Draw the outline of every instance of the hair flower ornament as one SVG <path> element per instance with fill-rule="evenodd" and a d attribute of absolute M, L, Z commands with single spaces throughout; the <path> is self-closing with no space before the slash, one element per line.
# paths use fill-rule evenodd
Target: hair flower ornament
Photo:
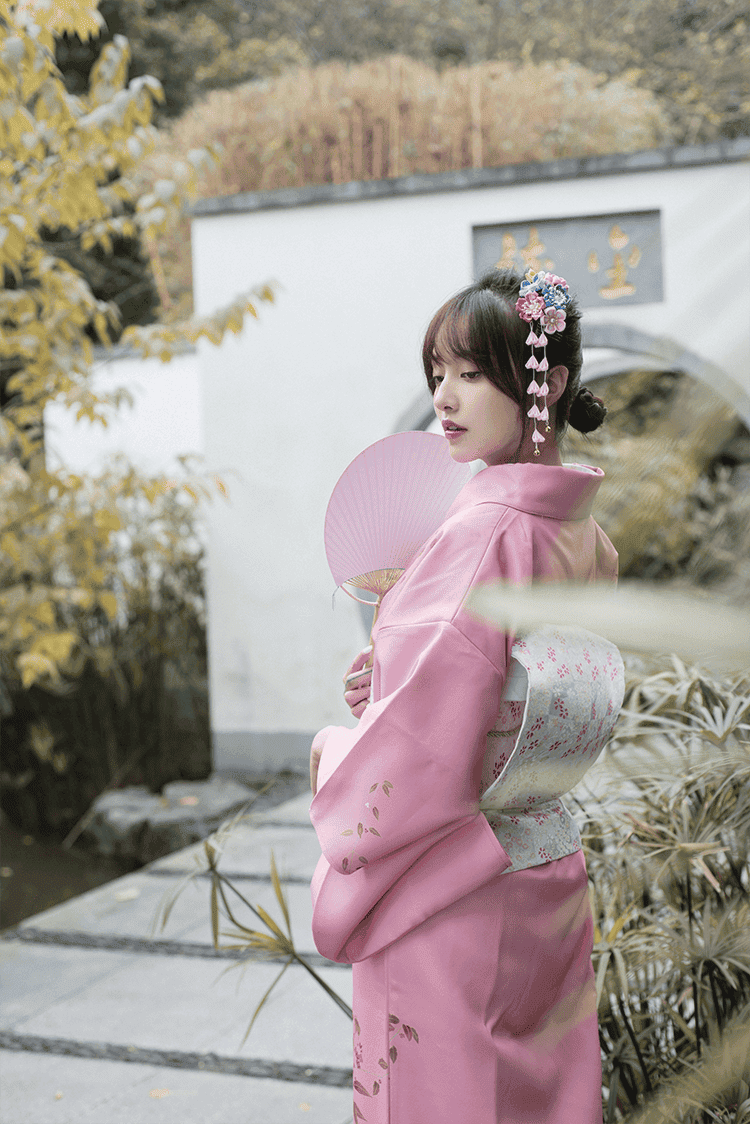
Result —
<path fill-rule="evenodd" d="M 566 317 L 564 312 L 557 308 L 547 308 L 542 314 L 541 321 L 544 329 L 552 334 L 564 329 L 566 321 Z"/>
<path fill-rule="evenodd" d="M 522 318 L 530 322 L 539 318 L 545 307 L 543 298 L 537 293 L 529 293 L 518 299 L 516 307 Z"/>
<path fill-rule="evenodd" d="M 531 355 L 524 366 L 533 373 L 527 392 L 534 395 L 534 403 L 526 415 L 534 421 L 533 443 L 535 455 L 540 455 L 539 445 L 546 440 L 537 427 L 537 421 L 545 421 L 546 432 L 550 432 L 549 415 L 546 400 L 549 389 L 543 374 L 550 369 L 546 353 L 547 333 L 551 335 L 564 330 L 566 321 L 565 308 L 569 300 L 568 285 L 564 278 L 550 273 L 529 271 L 520 287 L 520 293 L 515 306 L 520 317 L 531 325 L 526 341 L 531 348 Z M 542 382 L 538 382 L 536 376 L 539 371 L 542 375 Z M 542 348 L 541 359 L 535 352 Z M 541 398 L 541 409 L 538 402 Z"/>

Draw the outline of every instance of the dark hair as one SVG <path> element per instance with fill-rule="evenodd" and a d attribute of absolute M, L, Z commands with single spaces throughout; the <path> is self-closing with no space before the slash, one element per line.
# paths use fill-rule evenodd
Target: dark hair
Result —
<path fill-rule="evenodd" d="M 453 356 L 471 361 L 493 384 L 521 407 L 521 416 L 526 427 L 527 388 L 530 376 L 524 364 L 531 353 L 525 342 L 530 325 L 520 317 L 515 308 L 522 278 L 513 272 L 493 269 L 450 299 L 435 314 L 426 332 L 422 355 L 425 374 L 430 391 L 434 393 L 433 367 Z M 562 364 L 569 372 L 565 390 L 556 404 L 556 438 L 560 440 L 569 424 L 581 432 L 591 432 L 603 423 L 608 410 L 590 391 L 580 385 L 582 350 L 580 321 L 581 315 L 576 300 L 571 295 L 566 310 L 566 324 L 562 333 L 549 334 L 547 353 L 550 369 Z"/>

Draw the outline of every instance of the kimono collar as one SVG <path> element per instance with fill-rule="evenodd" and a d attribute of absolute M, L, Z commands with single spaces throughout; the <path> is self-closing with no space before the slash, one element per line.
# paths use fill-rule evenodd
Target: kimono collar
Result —
<path fill-rule="evenodd" d="M 449 517 L 468 507 L 485 503 L 498 503 L 527 513 L 560 520 L 578 520 L 590 517 L 593 502 L 604 475 L 601 469 L 570 465 L 554 466 L 529 463 L 519 463 L 494 466 L 489 466 L 475 475 L 462 489 L 448 512 Z"/>

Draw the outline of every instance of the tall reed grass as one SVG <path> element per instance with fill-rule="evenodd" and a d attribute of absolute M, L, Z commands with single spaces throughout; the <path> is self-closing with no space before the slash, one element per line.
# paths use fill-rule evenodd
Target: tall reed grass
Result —
<path fill-rule="evenodd" d="M 563 61 L 537 64 L 493 61 L 438 71 L 415 59 L 393 56 L 353 65 L 335 62 L 313 67 L 296 67 L 275 78 L 209 94 L 162 134 L 148 165 L 154 180 L 170 176 L 170 169 L 191 150 L 210 145 L 220 145 L 220 160 L 204 179 L 199 193 L 205 197 L 277 188 L 378 179 L 648 148 L 665 140 L 666 122 L 652 95 L 621 80 L 606 81 L 579 65 Z M 169 288 L 173 300 L 190 289 L 189 264 L 185 249 L 185 227 L 162 245 Z"/>

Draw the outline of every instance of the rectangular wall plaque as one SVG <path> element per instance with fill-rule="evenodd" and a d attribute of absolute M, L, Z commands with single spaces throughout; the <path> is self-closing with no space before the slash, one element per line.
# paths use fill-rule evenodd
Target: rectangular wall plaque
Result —
<path fill-rule="evenodd" d="M 642 212 L 482 226 L 473 227 L 474 270 L 476 279 L 492 267 L 514 269 L 524 275 L 529 269 L 550 271 L 565 277 L 582 307 L 660 302 L 663 298 L 660 221 L 660 211 Z"/>

